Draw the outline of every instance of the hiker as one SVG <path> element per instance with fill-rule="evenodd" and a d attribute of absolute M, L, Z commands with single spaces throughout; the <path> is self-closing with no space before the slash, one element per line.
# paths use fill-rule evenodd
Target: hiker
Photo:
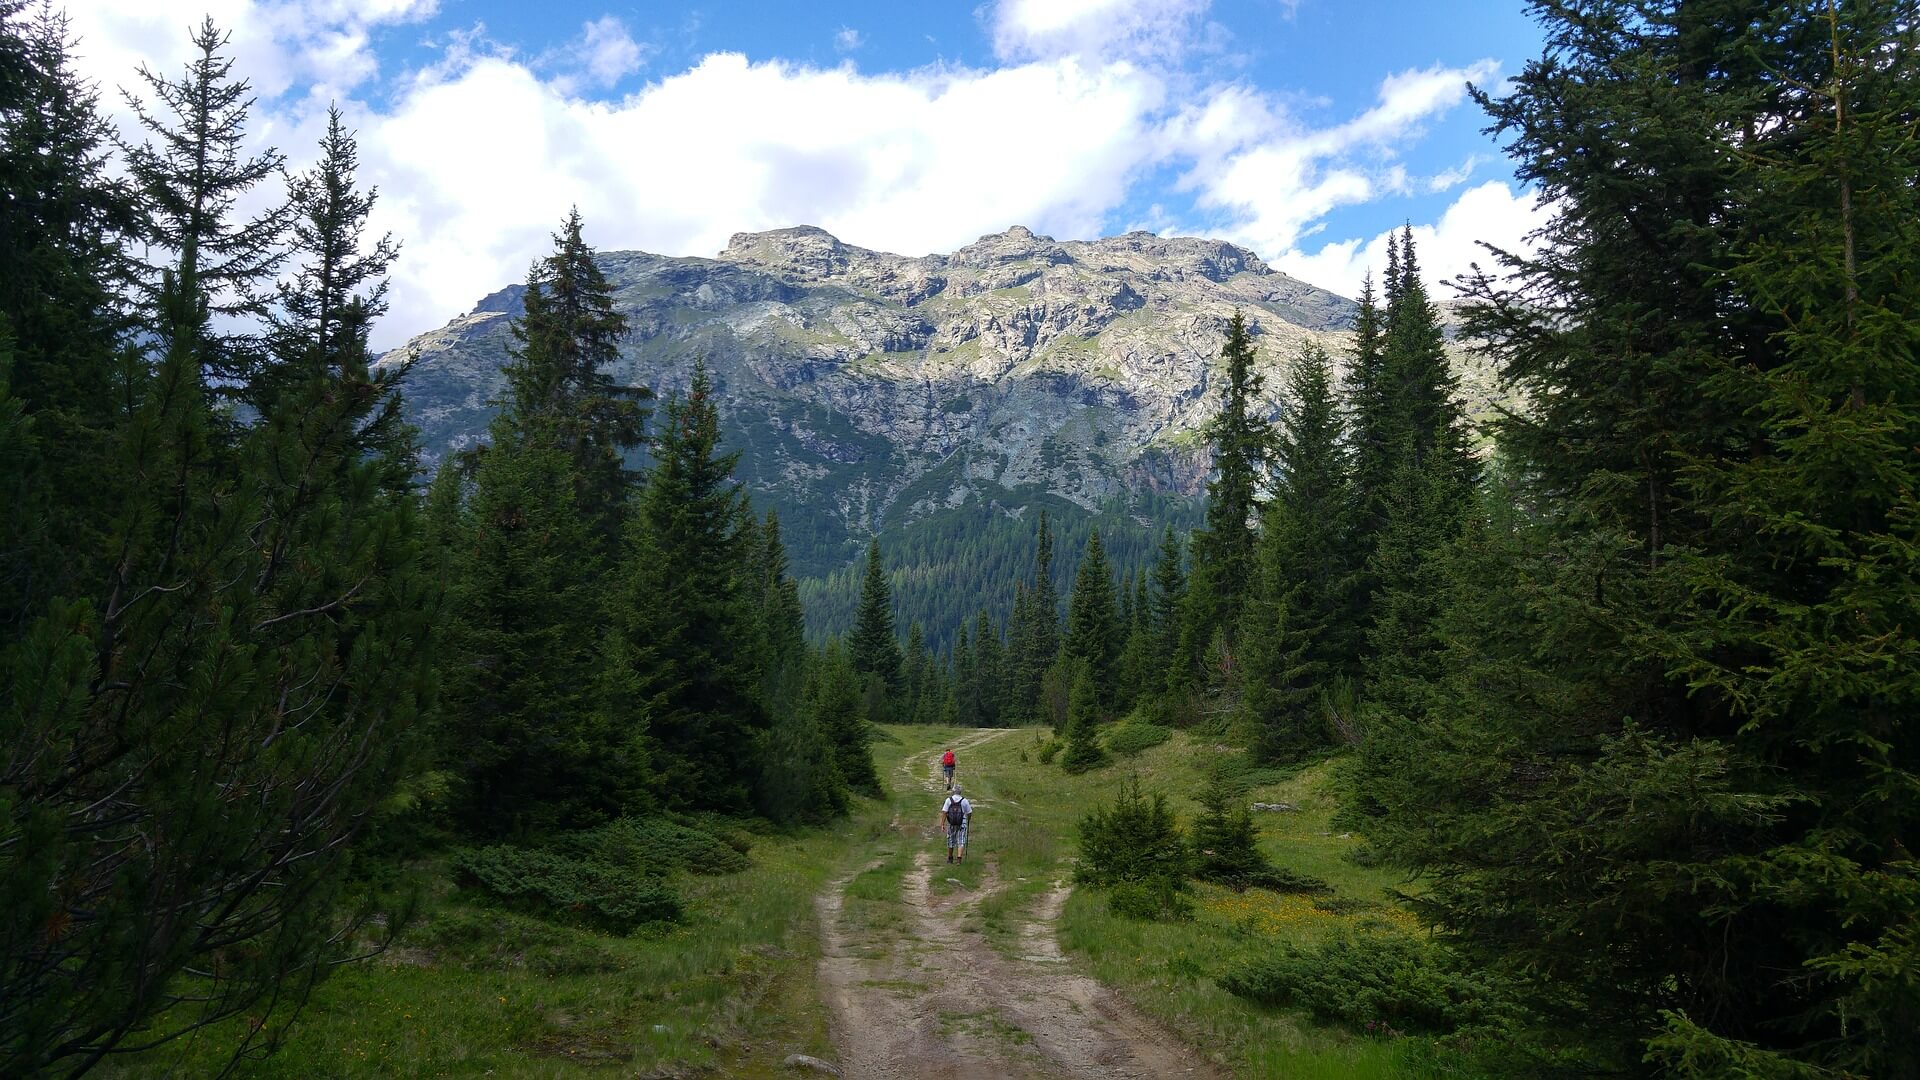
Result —
<path fill-rule="evenodd" d="M 940 823 L 945 833 L 947 842 L 947 863 L 964 861 L 968 827 L 973 809 L 969 801 L 965 799 L 959 786 L 955 784 L 945 799 L 940 809 Z"/>
<path fill-rule="evenodd" d="M 947 790 L 953 790 L 953 781 L 956 764 L 956 756 L 954 750 L 950 748 L 945 751 L 941 761 L 941 765 Z"/>

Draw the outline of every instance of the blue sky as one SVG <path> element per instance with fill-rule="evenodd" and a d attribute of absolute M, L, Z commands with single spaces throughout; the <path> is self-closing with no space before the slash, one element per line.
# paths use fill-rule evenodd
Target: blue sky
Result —
<path fill-rule="evenodd" d="M 339 101 L 360 133 L 365 177 L 383 192 L 377 221 L 406 245 L 378 345 L 390 345 L 467 310 L 482 294 L 521 276 L 569 205 L 579 204 L 596 246 L 712 256 L 732 232 L 816 223 L 851 243 L 912 254 L 946 250 L 1017 223 L 1067 239 L 1138 229 L 1229 238 L 1297 277 L 1349 294 L 1380 255 L 1383 233 L 1411 221 L 1436 281 L 1466 268 L 1479 239 L 1513 247 L 1540 217 L 1462 90 L 1467 81 L 1493 89 L 1540 51 L 1537 31 L 1517 2 L 1457 4 L 1315 0 L 1001 0 L 964 4 L 718 2 L 689 6 L 565 0 L 219 0 L 183 5 L 137 0 L 82 0 L 73 10 L 87 70 L 115 98 L 140 62 L 171 71 L 184 61 L 186 28 L 204 9 L 232 33 L 236 68 L 261 94 L 258 136 L 305 160 L 328 101 Z"/>

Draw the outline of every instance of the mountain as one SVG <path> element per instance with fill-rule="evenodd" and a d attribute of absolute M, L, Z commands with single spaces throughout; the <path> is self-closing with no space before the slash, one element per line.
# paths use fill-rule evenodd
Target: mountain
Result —
<path fill-rule="evenodd" d="M 1222 241 L 1133 233 L 1091 241 L 1058 241 L 1016 226 L 947 254 L 909 257 L 849 246 L 819 228 L 736 234 L 716 259 L 608 251 L 596 257 L 633 329 L 616 376 L 666 395 L 685 387 L 695 358 L 704 356 L 719 391 L 726 444 L 742 452 L 739 472 L 758 508 L 777 507 L 816 630 L 844 628 L 856 579 L 848 569 L 870 536 L 879 534 L 892 564 L 901 618 L 926 621 L 931 638 L 944 642 L 955 620 L 984 603 L 1001 613 L 1032 554 L 1033 509 L 1045 505 L 1061 525 L 1056 572 L 1064 585 L 1090 527 L 1100 527 L 1110 555 L 1123 569 L 1146 563 L 1161 526 L 1195 524 L 1209 466 L 1200 432 L 1216 408 L 1214 381 L 1227 322 L 1237 308 L 1248 317 L 1270 396 L 1300 342 L 1315 338 L 1341 358 L 1355 304 L 1265 266 L 1253 253 Z M 405 395 L 431 459 L 482 438 L 523 289 L 516 284 L 493 294 L 442 328 L 422 335 L 382 361 L 415 356 Z"/>

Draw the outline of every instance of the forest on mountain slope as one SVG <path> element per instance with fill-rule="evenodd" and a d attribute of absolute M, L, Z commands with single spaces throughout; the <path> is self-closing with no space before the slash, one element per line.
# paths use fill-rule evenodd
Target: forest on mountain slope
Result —
<path fill-rule="evenodd" d="M 810 644 L 777 517 L 748 505 L 705 372 L 664 398 L 606 375 L 626 328 L 574 212 L 532 268 L 488 437 L 426 477 L 402 408 L 405 370 L 373 367 L 367 343 L 398 243 L 369 233 L 354 139 L 335 110 L 309 171 L 249 148 L 250 89 L 210 19 L 184 72 L 140 72 L 139 131 L 114 132 L 71 63 L 76 45 L 57 10 L 0 0 L 0 1018 L 0 1074 L 139 1070 L 200 1032 L 242 1066 L 270 1054 L 328 973 L 382 952 L 455 895 L 557 927 L 623 937 L 685 923 L 700 880 L 743 871 L 768 839 L 805 845 L 885 791 L 873 754 L 879 723 L 1034 725 L 1041 760 L 1075 776 L 1185 729 L 1184 739 L 1244 748 L 1251 769 L 1332 762 L 1342 827 L 1360 835 L 1425 932 L 1259 946 L 1203 977 L 1243 999 L 1354 1026 L 1381 1009 L 1431 1042 L 1439 1075 L 1898 1077 L 1920 1074 L 1920 743 L 1910 730 L 1920 702 L 1920 21 L 1911 2 L 1533 4 L 1550 46 L 1499 96 L 1475 90 L 1493 132 L 1553 211 L 1535 254 L 1498 252 L 1463 282 L 1464 328 L 1523 404 L 1491 425 L 1493 453 L 1477 455 L 1410 229 L 1363 296 L 1346 378 L 1312 345 L 1290 358 L 1281 423 L 1260 417 L 1253 340 L 1237 317 L 1227 334 L 1204 520 L 1115 560 L 1101 531 L 1022 520 L 1036 553 L 944 648 L 892 602 L 888 550 L 870 544 L 849 633 Z M 1244 788 L 1218 775 L 1184 827 L 1158 795 L 1116 782 L 1083 823 L 1081 883 L 1141 921 L 1182 920 L 1194 876 L 1257 891 L 1307 885 L 1254 850 Z"/>

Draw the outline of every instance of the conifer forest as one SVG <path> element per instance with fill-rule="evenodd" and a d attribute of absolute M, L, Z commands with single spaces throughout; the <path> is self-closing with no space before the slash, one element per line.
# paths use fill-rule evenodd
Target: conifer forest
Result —
<path fill-rule="evenodd" d="M 743 483 L 755 447 L 728 444 L 722 376 L 696 356 L 688 379 L 642 385 L 615 374 L 638 329 L 597 260 L 596 222 L 555 195 L 550 242 L 529 260 L 484 432 L 430 455 L 408 399 L 418 357 L 372 345 L 408 237 L 382 234 L 353 123 L 336 107 L 314 146 L 271 148 L 238 40 L 212 18 L 194 22 L 190 64 L 125 72 L 131 127 L 74 63 L 86 46 L 57 4 L 0 0 L 0 1076 L 557 1076 L 596 1067 L 636 1076 L 1091 1076 L 1871 1078 L 1920 1078 L 1920 81 L 1920 9 L 1908 0 L 1533 0 L 1545 48 L 1503 83 L 1469 91 L 1489 136 L 1548 211 L 1528 250 L 1482 249 L 1474 270 L 1436 288 L 1413 227 L 1397 228 L 1335 338 L 1288 338 L 1239 310 L 1209 342 L 1204 492 L 1189 503 L 1144 488 L 1123 509 L 1002 514 L 967 535 L 967 579 L 900 598 L 946 541 L 933 524 L 811 577 L 794 569 L 780 514 Z M 939 866 L 940 752 L 957 746 L 976 858 Z M 913 958 L 928 947 L 972 952 L 981 988 L 950 993 Z M 1462 355 L 1498 377 L 1490 407 L 1462 390 Z M 1079 1020 L 1028 1016 L 1023 999 L 1090 1001 Z"/>

